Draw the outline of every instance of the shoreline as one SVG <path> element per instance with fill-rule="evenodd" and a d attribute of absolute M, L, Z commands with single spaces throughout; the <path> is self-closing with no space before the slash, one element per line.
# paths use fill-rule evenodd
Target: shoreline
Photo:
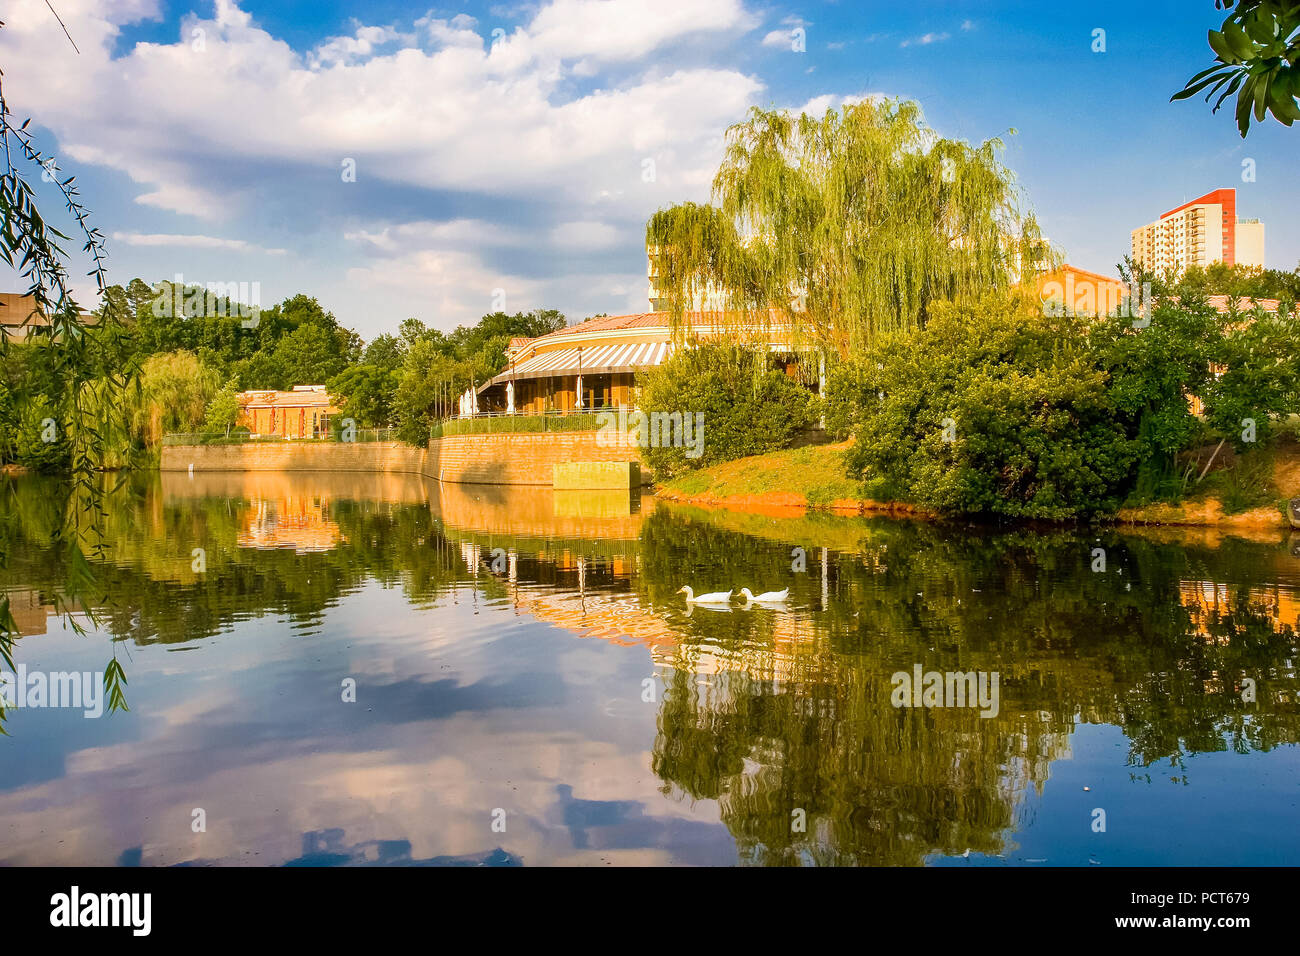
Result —
<path fill-rule="evenodd" d="M 715 464 L 654 486 L 656 499 L 706 509 L 730 510 L 777 517 L 791 517 L 806 514 L 829 514 L 854 517 L 887 516 L 939 521 L 996 521 L 980 515 L 949 515 L 903 501 L 883 500 L 861 497 L 862 486 L 844 477 L 840 454 L 851 442 L 844 441 L 794 449 L 783 449 L 760 455 Z M 1199 494 L 1174 504 L 1160 503 L 1120 507 L 1115 512 L 1068 520 L 1009 520 L 1005 523 L 1032 526 L 1087 526 L 1137 528 L 1188 528 L 1251 536 L 1282 534 L 1296 528 L 1288 515 L 1287 502 L 1300 496 L 1300 442 L 1285 436 L 1270 450 L 1269 494 L 1255 498 L 1261 503 L 1234 513 L 1226 513 L 1218 489 L 1207 487 Z M 1234 467 L 1236 455 L 1224 454 L 1217 472 Z"/>
<path fill-rule="evenodd" d="M 654 496 L 658 500 L 708 509 L 736 511 L 773 517 L 796 517 L 811 513 L 819 513 L 850 517 L 884 516 L 926 520 L 961 520 L 959 516 L 948 516 L 903 502 L 885 502 L 868 499 L 836 499 L 827 504 L 809 503 L 805 495 L 795 492 L 768 492 L 717 496 L 708 492 L 693 494 L 672 491 L 666 486 L 656 486 Z M 1160 504 L 1122 509 L 1095 522 L 1045 522 L 1063 525 L 1092 523 L 1130 527 L 1165 527 L 1208 528 L 1226 531 L 1258 532 L 1291 530 L 1287 517 L 1274 506 L 1265 506 L 1233 514 L 1223 514 L 1221 504 L 1215 498 L 1205 501 L 1178 505 Z M 1040 524 L 1044 522 L 1023 522 L 1027 524 Z"/>

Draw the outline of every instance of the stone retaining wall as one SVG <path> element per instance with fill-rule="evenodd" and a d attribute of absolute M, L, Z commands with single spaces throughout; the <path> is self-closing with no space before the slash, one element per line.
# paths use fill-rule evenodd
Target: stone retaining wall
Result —
<path fill-rule="evenodd" d="M 163 446 L 161 458 L 161 471 L 188 471 L 192 464 L 196 473 L 211 471 L 249 471 L 396 472 L 416 473 L 452 483 L 552 486 L 554 465 L 569 462 L 640 461 L 638 448 L 598 445 L 596 431 L 581 432 L 527 433 L 446 436 L 432 441 L 426 450 L 395 442 L 351 443 L 319 442 L 255 442 L 231 445 Z"/>

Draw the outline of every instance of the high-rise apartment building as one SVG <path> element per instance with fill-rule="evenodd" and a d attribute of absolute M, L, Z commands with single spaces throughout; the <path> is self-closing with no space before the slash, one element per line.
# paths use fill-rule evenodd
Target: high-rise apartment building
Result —
<path fill-rule="evenodd" d="M 1165 213 L 1156 221 L 1133 230 L 1131 236 L 1133 261 L 1146 269 L 1162 274 L 1170 270 L 1179 275 L 1191 265 L 1204 267 L 1216 262 L 1262 267 L 1264 260 L 1264 225 L 1258 220 L 1238 220 L 1236 213 L 1236 191 L 1232 188 L 1215 190 Z"/>

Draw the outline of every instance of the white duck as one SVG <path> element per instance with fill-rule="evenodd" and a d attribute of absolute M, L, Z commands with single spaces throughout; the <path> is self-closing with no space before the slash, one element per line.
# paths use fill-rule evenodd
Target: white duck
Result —
<path fill-rule="evenodd" d="M 778 591 L 765 592 L 755 596 L 748 587 L 740 589 L 740 594 L 746 598 L 747 602 L 752 603 L 763 603 L 776 604 L 785 602 L 789 595 L 789 588 Z"/>
<path fill-rule="evenodd" d="M 676 593 L 685 593 L 687 604 L 695 604 L 714 605 L 729 604 L 733 591 L 707 593 L 696 596 L 690 586 L 684 586 Z"/>

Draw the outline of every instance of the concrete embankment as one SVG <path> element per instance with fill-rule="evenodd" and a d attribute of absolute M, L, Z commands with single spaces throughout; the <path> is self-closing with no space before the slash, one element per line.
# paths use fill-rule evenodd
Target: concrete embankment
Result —
<path fill-rule="evenodd" d="M 594 431 L 445 436 L 431 441 L 426 449 L 395 442 L 352 443 L 285 441 L 262 441 L 243 444 L 164 446 L 159 467 L 164 472 L 193 470 L 197 473 L 215 471 L 286 471 L 414 473 L 453 483 L 552 486 L 555 465 L 576 462 L 616 462 L 639 461 L 638 449 L 600 444 Z"/>

